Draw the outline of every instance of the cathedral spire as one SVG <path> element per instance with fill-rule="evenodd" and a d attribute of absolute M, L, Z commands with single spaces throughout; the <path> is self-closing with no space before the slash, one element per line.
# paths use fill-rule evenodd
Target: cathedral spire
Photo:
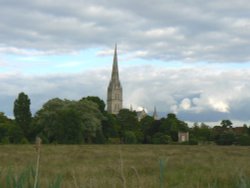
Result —
<path fill-rule="evenodd" d="M 110 84 L 114 85 L 112 86 L 115 87 L 120 87 L 119 74 L 118 68 L 118 64 L 117 49 L 117 45 L 115 44 L 114 54 L 113 61 L 113 65 L 112 69 L 111 78 Z"/>
<path fill-rule="evenodd" d="M 122 107 L 122 89 L 119 78 L 118 62 L 117 51 L 117 45 L 115 45 L 113 61 L 112 71 L 111 75 L 111 79 L 109 83 L 108 89 L 107 110 L 110 113 L 115 114 L 119 113 L 119 112 Z"/>
<path fill-rule="evenodd" d="M 116 82 L 120 80 L 119 79 L 118 64 L 117 51 L 117 45 L 115 45 L 115 47 L 113 61 L 112 76 L 111 80 Z"/>

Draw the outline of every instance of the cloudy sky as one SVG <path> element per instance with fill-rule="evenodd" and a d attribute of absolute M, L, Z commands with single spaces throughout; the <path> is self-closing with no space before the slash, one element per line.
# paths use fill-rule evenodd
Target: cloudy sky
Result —
<path fill-rule="evenodd" d="M 250 0 L 213 0 L 209 1 L 191 0 L 184 1 L 168 0 L 135 0 L 131 1 L 113 0 L 105 0 L 101 1 L 93 0 L 72 1 L 64 0 L 2 0 L 0 5 L 0 111 L 11 117 L 12 115 L 13 103 L 19 92 L 24 92 L 30 96 L 33 115 L 49 99 L 57 97 L 77 100 L 85 96 L 92 95 L 98 96 L 106 102 L 106 90 L 110 78 L 114 46 L 117 42 L 120 74 L 124 92 L 124 106 L 145 107 L 150 113 L 156 105 L 158 111 L 162 116 L 174 111 L 180 119 L 193 122 L 216 122 L 226 118 L 236 122 L 250 124 Z"/>

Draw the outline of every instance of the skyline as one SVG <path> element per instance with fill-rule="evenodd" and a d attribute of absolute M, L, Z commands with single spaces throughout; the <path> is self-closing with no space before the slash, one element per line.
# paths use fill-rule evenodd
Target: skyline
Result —
<path fill-rule="evenodd" d="M 250 123 L 249 97 L 250 87 L 250 2 L 242 0 L 236 2 L 232 0 L 227 1 L 215 0 L 201 3 L 197 0 L 178 2 L 171 0 L 157 2 L 149 0 L 143 2 L 139 1 L 74 1 L 70 2 L 63 0 L 53 2 L 37 0 L 33 1 L 23 0 L 23 1 L 0 2 L 0 40 L 0 111 L 11 117 L 14 101 L 18 94 L 23 91 L 30 96 L 33 115 L 48 100 L 55 97 L 77 100 L 88 95 L 98 96 L 106 102 L 106 94 L 111 72 L 114 46 L 118 43 L 118 57 L 120 78 L 124 91 L 124 107 L 144 107 L 152 113 L 155 105 L 159 114 L 174 112 L 177 116 L 185 121 L 196 122 L 216 122 L 226 118 L 236 122 Z"/>

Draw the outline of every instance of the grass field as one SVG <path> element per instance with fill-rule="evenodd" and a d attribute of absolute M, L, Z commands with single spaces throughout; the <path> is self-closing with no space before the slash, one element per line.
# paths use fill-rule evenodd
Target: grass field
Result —
<path fill-rule="evenodd" d="M 208 146 L 165 145 L 43 145 L 41 149 L 40 169 L 39 180 L 40 187 L 48 187 L 50 183 L 61 177 L 61 187 L 68 188 L 78 188 L 83 187 L 90 188 L 101 188 L 124 187 L 130 188 L 135 187 L 145 188 L 164 187 L 196 188 L 215 187 L 225 188 L 236 187 L 250 187 L 250 147 L 228 146 L 230 147 Z M 36 161 L 36 152 L 33 145 L 0 145 L 0 168 L 1 182 L 0 187 L 4 186 L 7 176 L 10 171 L 17 180 L 29 166 L 35 167 Z"/>

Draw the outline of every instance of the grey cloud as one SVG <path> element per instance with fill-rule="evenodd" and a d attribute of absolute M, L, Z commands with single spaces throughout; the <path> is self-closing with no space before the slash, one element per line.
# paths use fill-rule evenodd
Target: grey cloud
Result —
<path fill-rule="evenodd" d="M 143 1 L 76 1 L 43 1 L 39 0 L 31 1 L 21 1 L 1 2 L 0 11 L 1 46 L 6 48 L 10 47 L 22 49 L 33 49 L 47 53 L 57 53 L 70 52 L 95 47 L 101 47 L 105 48 L 111 46 L 117 41 L 128 55 L 137 51 L 145 51 L 144 55 L 139 57 L 148 59 L 177 60 L 192 62 L 198 61 L 213 62 L 249 62 L 250 57 L 248 56 L 250 39 L 249 14 L 250 3 L 246 0 L 238 1 L 229 1 L 217 0 L 202 2 L 197 0 L 181 2 L 172 0 L 155 2 L 151 0 Z M 174 28 L 177 30 L 170 35 L 165 28 Z M 162 31 L 162 34 L 147 35 L 148 32 L 157 31 Z"/>
<path fill-rule="evenodd" d="M 0 111 L 4 111 L 7 115 L 12 116 L 13 103 L 19 92 L 24 92 L 29 95 L 32 103 L 31 108 L 34 114 L 38 109 L 40 109 L 43 103 L 52 98 L 58 97 L 64 99 L 78 100 L 85 96 L 92 95 L 96 95 L 102 98 L 104 97 L 106 88 L 105 87 L 108 83 L 107 78 L 105 72 L 108 72 L 105 70 L 99 71 L 84 72 L 81 74 L 65 74 L 61 75 L 59 74 L 40 76 L 32 76 L 32 77 L 21 75 L 8 75 L 4 77 L 0 77 L 0 87 L 2 88 L 0 94 Z"/>

